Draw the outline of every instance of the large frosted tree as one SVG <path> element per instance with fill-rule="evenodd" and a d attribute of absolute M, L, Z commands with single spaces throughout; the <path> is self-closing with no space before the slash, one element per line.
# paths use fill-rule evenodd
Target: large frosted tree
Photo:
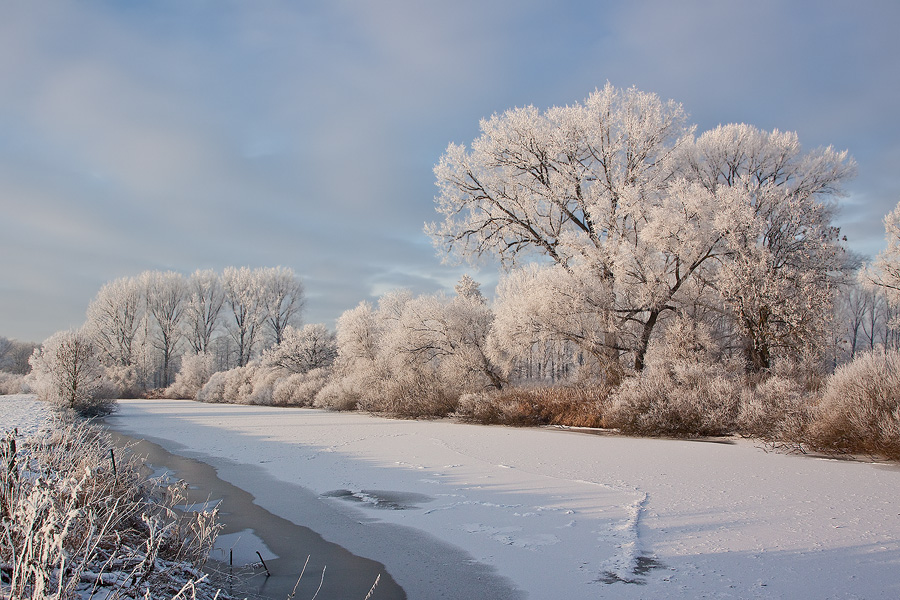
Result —
<path fill-rule="evenodd" d="M 744 125 L 723 127 L 694 139 L 681 105 L 635 89 L 621 90 L 608 85 L 581 103 L 540 112 L 533 107 L 514 109 L 481 121 L 481 135 L 467 148 L 451 143 L 435 169 L 439 193 L 435 203 L 444 220 L 425 228 L 438 246 L 466 258 L 493 255 L 512 268 L 542 255 L 560 269 L 551 292 L 571 290 L 584 305 L 575 312 L 595 316 L 583 349 L 614 363 L 621 352 L 632 354 L 634 369 L 642 369 L 647 346 L 664 312 L 679 310 L 685 290 L 697 275 L 708 281 L 725 276 L 718 290 L 734 309 L 747 338 L 748 360 L 757 369 L 768 367 L 770 347 L 815 329 L 811 318 L 824 300 L 832 271 L 839 266 L 837 231 L 830 224 L 832 209 L 826 198 L 840 191 L 840 183 L 854 171 L 848 155 L 828 149 L 803 154 L 794 134 L 766 133 Z M 804 308 L 769 318 L 771 312 L 800 305 Z M 804 297 L 795 292 L 805 289 L 815 292 Z"/>
<path fill-rule="evenodd" d="M 590 339 L 567 336 L 592 354 L 605 353 L 605 360 L 615 362 L 622 351 L 633 353 L 635 368 L 642 369 L 647 344 L 661 314 L 672 307 L 672 299 L 695 271 L 716 254 L 722 233 L 710 226 L 718 200 L 713 193 L 699 193 L 679 176 L 680 157 L 691 136 L 681 105 L 635 89 L 621 90 L 609 85 L 591 94 L 583 104 L 552 108 L 543 113 L 532 107 L 511 110 L 481 122 L 481 136 L 468 148 L 451 143 L 435 170 L 440 193 L 435 202 L 445 220 L 426 228 L 437 244 L 464 257 L 496 254 L 506 266 L 517 266 L 542 254 L 571 277 L 585 306 L 581 313 L 594 313 Z"/>

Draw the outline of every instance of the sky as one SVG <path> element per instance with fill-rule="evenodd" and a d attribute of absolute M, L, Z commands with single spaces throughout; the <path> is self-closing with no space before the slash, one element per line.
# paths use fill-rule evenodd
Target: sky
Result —
<path fill-rule="evenodd" d="M 193 271 L 238 266 L 292 267 L 305 284 L 307 299 L 304 321 L 332 326 L 342 312 L 400 286 L 421 294 L 449 290 L 463 273 L 470 273 L 490 293 L 497 280 L 497 266 L 446 264 L 422 228 L 436 219 L 434 166 L 450 142 L 468 144 L 479 135 L 479 119 L 529 104 L 541 109 L 578 102 L 606 84 L 638 88 L 681 103 L 700 132 L 728 123 L 743 122 L 765 129 L 796 131 L 805 149 L 828 145 L 848 150 L 858 163 L 858 175 L 848 183 L 837 220 L 853 251 L 874 257 L 884 246 L 883 218 L 900 200 L 900 3 L 893 0 L 716 2 L 479 0 L 167 1 L 0 1 L 0 336 L 38 343 L 58 330 L 81 326 L 89 302 L 105 282 L 151 270 Z"/>

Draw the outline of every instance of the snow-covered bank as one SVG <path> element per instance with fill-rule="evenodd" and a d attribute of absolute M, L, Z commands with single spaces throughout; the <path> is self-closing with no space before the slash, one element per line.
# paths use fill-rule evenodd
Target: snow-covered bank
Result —
<path fill-rule="evenodd" d="M 443 421 L 397 421 L 359 414 L 157 400 L 126 400 L 108 421 L 115 430 L 156 441 L 174 453 L 202 458 L 219 468 L 220 476 L 241 487 L 240 465 L 252 465 L 261 475 L 245 482 L 261 506 L 286 518 L 295 502 L 284 498 L 289 485 L 301 485 L 363 526 L 349 533 L 329 524 L 303 523 L 355 553 L 382 562 L 411 598 L 460 597 L 447 588 L 427 590 L 440 575 L 424 571 L 402 552 L 373 554 L 367 536 L 381 536 L 386 524 L 407 526 L 464 550 L 474 560 L 494 568 L 532 598 L 900 598 L 900 468 L 767 453 L 748 443 L 724 444 L 608 437 L 561 431 L 461 425 Z"/>

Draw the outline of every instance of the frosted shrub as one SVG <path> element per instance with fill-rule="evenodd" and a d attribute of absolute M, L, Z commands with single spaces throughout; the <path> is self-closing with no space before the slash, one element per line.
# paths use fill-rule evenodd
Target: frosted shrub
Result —
<path fill-rule="evenodd" d="M 136 366 L 116 366 L 108 366 L 104 368 L 104 378 L 111 388 L 116 391 L 115 396 L 120 397 L 134 398 L 141 397 L 145 390 L 145 386 Z"/>
<path fill-rule="evenodd" d="M 858 357 L 852 362 L 838 368 L 826 384 L 823 397 L 814 413 L 814 421 L 810 427 L 808 441 L 814 448 L 837 452 L 866 453 L 885 456 L 896 459 L 900 458 L 900 350 L 877 350 Z"/>
<path fill-rule="evenodd" d="M 345 411 L 356 410 L 362 394 L 355 378 L 349 376 L 332 377 L 315 396 L 313 406 L 332 410 Z"/>
<path fill-rule="evenodd" d="M 274 389 L 278 382 L 286 377 L 285 372 L 279 369 L 271 369 L 262 367 L 258 367 L 253 370 L 250 379 L 252 388 L 249 395 L 240 399 L 239 402 L 244 403 L 263 405 L 273 405 Z"/>
<path fill-rule="evenodd" d="M 627 380 L 613 393 L 610 406 L 605 415 L 605 424 L 610 427 L 619 428 L 622 432 L 649 435 L 699 436 L 727 434 L 734 429 L 739 405 L 739 387 L 734 380 L 712 370 L 699 369 L 695 372 L 675 377 L 674 373 L 655 371 Z"/>
<path fill-rule="evenodd" d="M 689 436 L 726 434 L 734 429 L 740 406 L 740 387 L 737 379 L 732 377 L 727 364 L 721 362 L 718 349 L 707 329 L 702 324 L 683 318 L 677 318 L 670 325 L 662 339 L 650 345 L 647 354 L 648 368 L 638 376 L 627 380 L 612 394 L 610 405 L 605 415 L 605 424 L 628 433 L 651 435 L 668 435 Z"/>
<path fill-rule="evenodd" d="M 804 385 L 795 378 L 789 378 L 776 374 L 753 388 L 749 387 L 742 390 L 740 412 L 738 418 L 738 427 L 741 433 L 772 442 L 782 442 L 799 443 L 803 438 L 811 417 L 812 396 L 806 392 Z"/>
<path fill-rule="evenodd" d="M 454 411 L 459 397 L 459 392 L 451 389 L 436 374 L 425 371 L 418 372 L 407 370 L 379 380 L 378 386 L 360 397 L 358 404 L 358 409 L 380 413 L 388 413 L 396 416 L 409 417 L 444 416 Z"/>
<path fill-rule="evenodd" d="M 228 372 L 222 371 L 213 374 L 204 386 L 199 391 L 196 398 L 198 401 L 210 403 L 221 403 L 226 401 L 224 397 L 226 377 Z"/>
<path fill-rule="evenodd" d="M 291 375 L 278 380 L 274 387 L 272 403 L 278 405 L 313 406 L 317 395 L 327 384 L 330 374 L 330 369 L 322 368 L 311 370 L 305 373 Z"/>
<path fill-rule="evenodd" d="M 223 401 L 228 403 L 241 404 L 247 404 L 252 393 L 253 389 L 253 376 L 256 369 L 253 365 L 244 367 L 237 367 L 225 372 L 225 378 L 223 394 Z"/>
<path fill-rule="evenodd" d="M 209 353 L 201 353 L 183 357 L 180 370 L 175 377 L 175 381 L 166 391 L 167 397 L 187 399 L 196 399 L 199 392 L 215 372 L 214 357 Z"/>
<path fill-rule="evenodd" d="M 460 398 L 455 415 L 461 419 L 487 424 L 500 424 L 518 426 L 558 425 L 578 427 L 601 427 L 605 404 L 609 393 L 609 388 L 602 386 L 572 387 L 557 386 L 553 387 L 507 387 L 502 390 L 463 394 Z"/>

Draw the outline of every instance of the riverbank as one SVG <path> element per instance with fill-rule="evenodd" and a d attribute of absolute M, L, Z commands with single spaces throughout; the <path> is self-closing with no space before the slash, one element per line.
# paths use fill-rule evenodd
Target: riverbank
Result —
<path fill-rule="evenodd" d="M 894 499 L 900 495 L 900 470 L 895 466 L 769 454 L 747 442 L 720 444 L 597 436 L 552 430 L 476 426 L 440 421 L 398 421 L 350 413 L 160 400 L 125 400 L 108 420 L 111 427 L 134 437 L 144 437 L 177 454 L 213 464 L 221 478 L 255 495 L 256 503 L 276 515 L 305 526 L 356 554 L 382 563 L 411 599 L 493 597 L 650 598 L 741 597 L 894 598 L 900 596 L 900 522 Z"/>

